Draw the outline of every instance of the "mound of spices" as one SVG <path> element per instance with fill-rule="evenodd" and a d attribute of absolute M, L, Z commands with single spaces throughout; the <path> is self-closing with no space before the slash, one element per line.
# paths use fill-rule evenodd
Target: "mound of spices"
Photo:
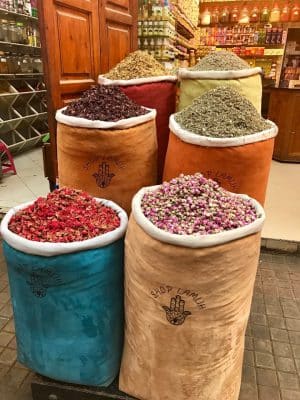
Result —
<path fill-rule="evenodd" d="M 236 90 L 229 87 L 220 86 L 207 92 L 203 95 L 195 99 L 190 106 L 175 114 L 175 121 L 183 128 L 199 135 L 220 138 L 236 137 L 248 135 L 256 133 L 271 127 L 270 123 L 261 117 L 252 103 Z"/>
<path fill-rule="evenodd" d="M 127 97 L 123 91 L 122 92 L 118 86 L 108 86 L 98 85 L 84 92 L 80 99 L 71 102 L 63 112 L 65 115 L 84 118 L 91 120 L 97 120 L 115 122 L 120 120 L 147 114 L 149 111 L 139 105 Z"/>
<path fill-rule="evenodd" d="M 68 188 L 63 188 L 49 193 L 46 198 L 40 197 L 31 205 L 22 210 L 18 211 L 11 219 L 8 228 L 13 232 L 20 236 L 29 240 L 41 242 L 70 242 L 87 240 L 114 230 L 120 226 L 120 219 L 116 211 L 109 207 L 97 202 L 93 197 L 86 193 L 81 191 Z"/>
<path fill-rule="evenodd" d="M 177 178 L 172 179 L 170 182 L 165 182 L 156 190 L 145 193 L 143 197 L 141 206 L 144 214 L 156 227 L 173 234 L 185 235 L 200 234 L 205 235 L 218 233 L 235 229 L 249 224 L 254 221 L 259 217 L 254 206 L 250 200 L 241 198 L 236 195 L 232 195 L 227 191 L 219 186 L 216 182 L 210 179 L 206 179 L 202 174 L 198 173 L 194 175 L 181 175 Z"/>
<path fill-rule="evenodd" d="M 221 71 L 236 70 L 249 69 L 250 67 L 248 63 L 239 57 L 234 53 L 230 51 L 217 51 L 210 53 L 202 59 L 194 66 L 189 69 L 192 71 Z"/>
<path fill-rule="evenodd" d="M 167 74 L 163 66 L 152 56 L 145 51 L 137 50 L 129 55 L 112 69 L 110 72 L 104 75 L 107 78 L 113 80 L 126 80 L 149 77 L 169 75 L 169 73 Z"/>

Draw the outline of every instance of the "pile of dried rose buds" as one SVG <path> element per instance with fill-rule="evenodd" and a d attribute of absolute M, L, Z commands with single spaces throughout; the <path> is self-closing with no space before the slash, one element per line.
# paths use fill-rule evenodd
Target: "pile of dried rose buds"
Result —
<path fill-rule="evenodd" d="M 120 226 L 120 219 L 115 210 L 102 204 L 97 202 L 93 197 L 86 193 L 81 191 L 68 188 L 64 188 L 50 192 L 46 198 L 40 197 L 31 205 L 17 212 L 11 219 L 9 225 L 9 229 L 13 232 L 29 240 L 41 242 L 70 242 L 87 240 L 103 234 L 112 231 Z"/>
<path fill-rule="evenodd" d="M 200 172 L 193 175 L 181 175 L 177 178 L 172 179 L 170 182 L 165 182 L 157 189 L 153 191 L 149 191 L 144 194 L 141 205 L 144 214 L 156 227 L 173 234 L 200 234 L 204 235 L 209 234 L 214 234 L 242 227 L 254 221 L 259 217 L 255 208 L 251 200 L 232 195 L 211 179 L 206 179 Z"/>

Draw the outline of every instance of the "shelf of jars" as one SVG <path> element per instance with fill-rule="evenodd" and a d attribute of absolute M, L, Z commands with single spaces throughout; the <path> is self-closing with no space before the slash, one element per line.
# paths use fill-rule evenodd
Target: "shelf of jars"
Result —
<path fill-rule="evenodd" d="M 38 18 L 35 16 L 30 15 L 27 13 L 28 14 L 23 13 L 19 13 L 15 11 L 11 11 L 7 9 L 0 7 L 0 18 L 14 18 L 18 20 L 19 21 L 29 21 L 38 23 Z"/>
<path fill-rule="evenodd" d="M 209 1 L 201 2 L 199 8 L 199 26 L 216 26 L 241 23 L 242 24 L 256 23 L 267 24 L 276 24 L 280 23 L 285 24 L 295 24 L 300 22 L 300 7 L 297 0 L 292 0 L 288 2 L 281 0 L 274 2 L 269 0 L 256 2 L 251 1 Z"/>

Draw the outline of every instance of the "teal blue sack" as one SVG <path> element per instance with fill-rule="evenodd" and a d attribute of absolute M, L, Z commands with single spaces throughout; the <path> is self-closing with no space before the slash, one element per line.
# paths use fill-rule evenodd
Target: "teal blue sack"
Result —
<path fill-rule="evenodd" d="M 115 378 L 119 371 L 123 342 L 123 267 L 124 235 L 127 224 L 127 214 L 118 207 L 122 225 L 114 231 L 98 237 L 98 242 L 102 242 L 106 245 L 70 253 L 49 255 L 49 247 L 57 248 L 57 244 L 47 243 L 46 256 L 29 253 L 27 246 L 37 246 L 40 254 L 43 243 L 18 243 L 26 240 L 10 232 L 7 236 L 6 228 L 11 215 L 0 227 L 4 240 L 3 247 L 8 269 L 10 288 L 14 312 L 18 359 L 24 365 L 40 374 L 54 379 L 83 385 L 108 386 Z M 78 249 L 85 246 L 88 241 L 77 243 Z M 17 242 L 12 242 L 10 234 L 17 236 Z M 112 202 L 106 202 L 106 205 L 112 206 Z"/>

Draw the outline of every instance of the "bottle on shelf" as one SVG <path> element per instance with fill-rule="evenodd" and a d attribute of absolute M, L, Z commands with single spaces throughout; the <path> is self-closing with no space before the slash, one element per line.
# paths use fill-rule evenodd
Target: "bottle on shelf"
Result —
<path fill-rule="evenodd" d="M 32 12 L 31 1 L 29 0 L 25 0 L 24 9 L 25 14 L 31 16 L 32 16 Z"/>
<path fill-rule="evenodd" d="M 239 19 L 239 23 L 242 24 L 248 24 L 250 20 L 249 11 L 247 7 L 246 6 L 242 8 Z"/>
<path fill-rule="evenodd" d="M 269 21 L 270 13 L 269 9 L 267 5 L 265 5 L 262 10 L 261 12 L 260 19 L 261 22 L 265 22 L 268 23 Z"/>
<path fill-rule="evenodd" d="M 259 22 L 259 10 L 256 4 L 251 11 L 250 16 L 250 22 L 255 23 Z"/>
<path fill-rule="evenodd" d="M 283 22 L 288 22 L 290 19 L 290 9 L 287 3 L 286 3 L 282 9 L 280 17 L 280 21 Z"/>
<path fill-rule="evenodd" d="M 290 20 L 293 22 L 299 22 L 300 20 L 300 8 L 299 4 L 295 4 L 292 9 L 291 12 L 291 16 Z"/>
<path fill-rule="evenodd" d="M 239 19 L 239 11 L 237 7 L 234 7 L 231 12 L 230 18 L 230 22 L 235 23 L 237 23 Z"/>
<path fill-rule="evenodd" d="M 36 18 L 38 17 L 37 1 L 38 0 L 30 0 L 31 4 L 31 15 Z"/>
<path fill-rule="evenodd" d="M 211 23 L 211 14 L 207 7 L 201 15 L 201 25 L 205 26 L 209 26 Z"/>
<path fill-rule="evenodd" d="M 273 23 L 275 22 L 279 22 L 280 20 L 280 11 L 279 7 L 277 3 L 275 3 L 274 6 L 271 11 L 269 19 L 269 22 Z"/>
<path fill-rule="evenodd" d="M 230 20 L 230 13 L 228 7 L 225 6 L 222 10 L 220 14 L 220 23 L 228 23 Z"/>
<path fill-rule="evenodd" d="M 218 24 L 219 22 L 219 11 L 218 7 L 215 7 L 212 12 L 211 17 L 211 23 L 214 24 Z"/>

